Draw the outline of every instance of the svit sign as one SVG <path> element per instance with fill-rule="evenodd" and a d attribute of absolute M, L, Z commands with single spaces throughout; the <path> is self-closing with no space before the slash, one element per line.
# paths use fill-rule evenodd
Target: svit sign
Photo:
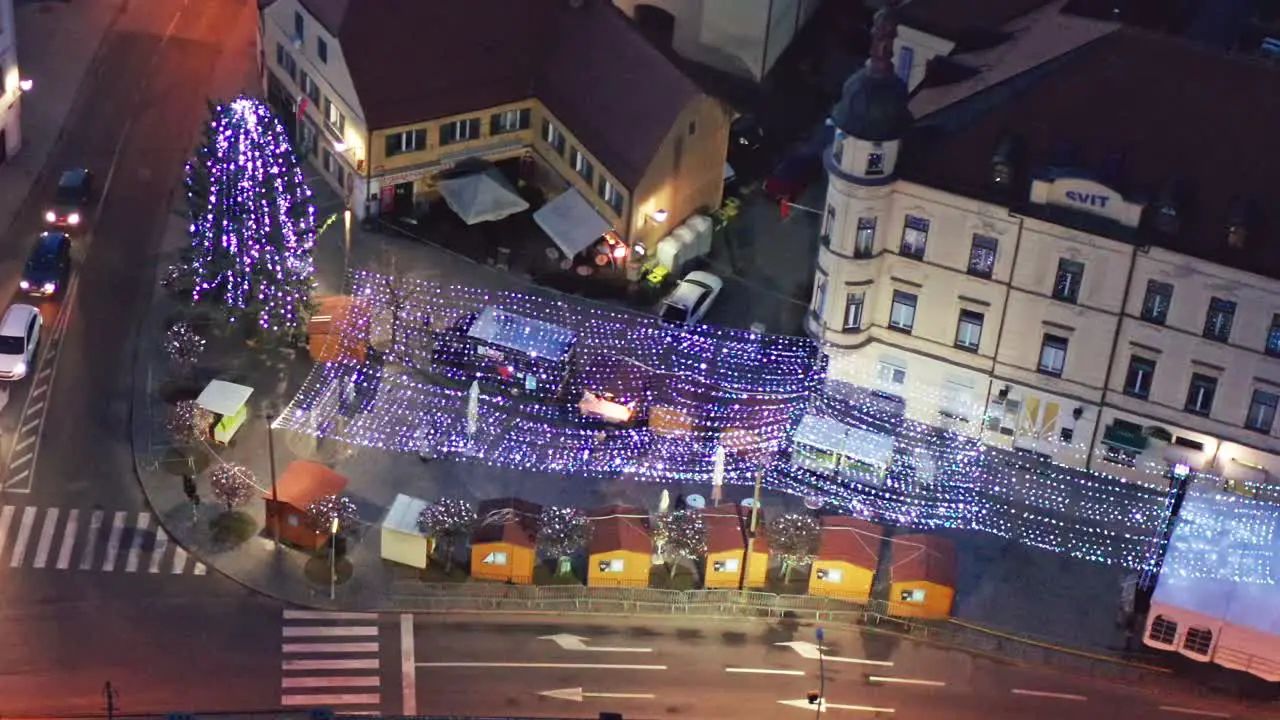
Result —
<path fill-rule="evenodd" d="M 1086 207 L 1102 209 L 1106 208 L 1111 199 L 1109 195 L 1097 193 L 1091 193 L 1073 190 L 1065 192 L 1065 197 L 1069 202 Z"/>
<path fill-rule="evenodd" d="M 1033 203 L 1061 206 L 1110 219 L 1129 227 L 1138 227 L 1142 214 L 1143 204 L 1126 199 L 1119 191 L 1095 181 L 1078 177 L 1034 178 L 1030 191 L 1030 199 Z"/>

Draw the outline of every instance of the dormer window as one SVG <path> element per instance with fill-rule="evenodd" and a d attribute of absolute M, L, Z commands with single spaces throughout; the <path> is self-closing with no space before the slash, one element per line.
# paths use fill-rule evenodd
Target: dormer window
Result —
<path fill-rule="evenodd" d="M 1245 247 L 1251 216 L 1251 209 L 1248 202 L 1242 199 L 1237 199 L 1233 204 L 1228 217 L 1227 230 L 1227 245 L 1233 249 L 1241 249 Z"/>
<path fill-rule="evenodd" d="M 992 168 L 992 182 L 998 186 L 1006 186 L 1012 182 L 1012 168 L 1008 163 L 1000 162 L 996 162 Z"/>
<path fill-rule="evenodd" d="M 884 175 L 884 153 L 879 151 L 874 151 L 867 154 L 866 171 L 866 176 L 880 176 Z"/>

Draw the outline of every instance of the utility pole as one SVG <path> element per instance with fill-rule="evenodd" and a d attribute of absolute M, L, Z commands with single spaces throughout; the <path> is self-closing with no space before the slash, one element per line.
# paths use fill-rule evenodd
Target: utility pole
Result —
<path fill-rule="evenodd" d="M 280 517 L 277 487 L 277 474 L 273 435 L 274 413 L 268 412 L 266 416 L 267 422 L 267 436 L 271 486 L 272 508 L 272 528 L 274 544 L 278 550 L 280 543 Z"/>
<path fill-rule="evenodd" d="M 749 588 L 749 570 L 753 555 L 758 528 L 764 470 L 760 469 L 756 472 L 754 486 L 746 549 L 746 553 L 742 565 L 742 573 L 740 581 L 740 589 L 744 594 Z"/>
<path fill-rule="evenodd" d="M 114 720 L 117 709 L 118 693 L 111 682 L 107 681 L 104 686 L 102 693 L 105 701 L 105 709 L 108 720 Z"/>

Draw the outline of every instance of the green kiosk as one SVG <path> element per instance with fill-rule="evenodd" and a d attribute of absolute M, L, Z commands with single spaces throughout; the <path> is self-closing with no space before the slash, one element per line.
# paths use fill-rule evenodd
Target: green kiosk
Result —
<path fill-rule="evenodd" d="M 241 426 L 248 419 L 248 409 L 247 402 L 253 391 L 251 387 L 220 380 L 212 380 L 196 399 L 198 405 L 214 414 L 216 418 L 212 431 L 214 441 L 221 445 L 227 445 Z"/>

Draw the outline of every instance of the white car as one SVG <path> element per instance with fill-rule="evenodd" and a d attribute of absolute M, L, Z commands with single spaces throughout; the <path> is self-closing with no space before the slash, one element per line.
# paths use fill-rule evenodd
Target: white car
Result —
<path fill-rule="evenodd" d="M 663 302 L 659 314 L 662 321 L 683 326 L 695 325 L 702 319 L 723 287 L 723 281 L 713 274 L 702 271 L 695 271 L 689 273 Z"/>
<path fill-rule="evenodd" d="M 7 309 L 0 321 L 0 380 L 15 381 L 25 377 L 33 363 L 42 325 L 42 318 L 38 309 L 34 306 L 23 304 L 14 304 Z"/>

